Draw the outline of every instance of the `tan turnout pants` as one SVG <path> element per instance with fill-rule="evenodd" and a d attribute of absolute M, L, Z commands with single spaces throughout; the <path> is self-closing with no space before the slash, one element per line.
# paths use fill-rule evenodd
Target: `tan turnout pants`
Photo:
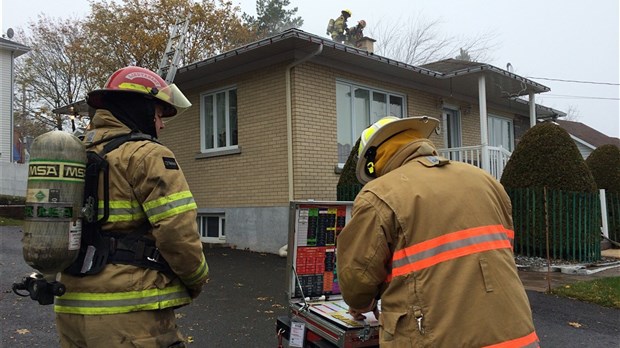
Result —
<path fill-rule="evenodd" d="M 62 348 L 92 348 L 129 347 L 136 348 L 185 347 L 183 337 L 178 330 L 173 309 L 145 311 L 107 315 L 85 315 L 56 313 L 56 324 Z"/>

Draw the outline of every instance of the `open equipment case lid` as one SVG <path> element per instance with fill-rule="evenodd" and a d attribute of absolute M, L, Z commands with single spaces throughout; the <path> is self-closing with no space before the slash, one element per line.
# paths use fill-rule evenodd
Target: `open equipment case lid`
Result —
<path fill-rule="evenodd" d="M 348 307 L 342 299 L 338 282 L 338 276 L 336 266 L 336 234 L 340 232 L 351 217 L 352 201 L 291 201 L 290 206 L 287 263 L 288 274 L 287 279 L 287 295 L 291 304 L 296 305 L 303 311 L 307 310 L 347 328 L 362 327 L 368 325 L 379 325 L 372 312 L 365 314 L 367 319 L 363 321 L 356 321 L 347 313 Z"/>

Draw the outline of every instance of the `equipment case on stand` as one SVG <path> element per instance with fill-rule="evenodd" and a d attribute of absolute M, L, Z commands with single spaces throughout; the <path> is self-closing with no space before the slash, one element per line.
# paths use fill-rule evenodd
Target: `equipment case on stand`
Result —
<path fill-rule="evenodd" d="M 344 227 L 351 215 L 352 201 L 294 201 L 290 203 L 287 261 L 287 284 L 286 293 L 289 304 L 288 315 L 277 318 L 276 329 L 280 340 L 285 339 L 290 347 L 377 347 L 379 334 L 378 321 L 372 312 L 365 313 L 366 319 L 362 321 L 356 321 L 347 312 L 348 307 L 341 298 L 336 267 L 336 233 Z"/>

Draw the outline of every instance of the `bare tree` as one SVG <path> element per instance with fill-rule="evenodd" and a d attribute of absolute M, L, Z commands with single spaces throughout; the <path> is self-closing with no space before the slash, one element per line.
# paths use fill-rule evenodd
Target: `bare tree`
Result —
<path fill-rule="evenodd" d="M 30 24 L 31 35 L 27 36 L 20 30 L 24 40 L 24 44 L 32 49 L 23 60 L 18 60 L 16 64 L 16 85 L 21 89 L 21 93 L 17 93 L 16 102 L 17 110 L 21 111 L 22 122 L 26 122 L 25 118 L 44 124 L 44 128 L 51 127 L 62 130 L 65 125 L 60 115 L 54 115 L 51 110 L 73 103 L 83 97 L 85 85 L 85 77 L 80 74 L 83 70 L 85 61 L 78 48 L 82 46 L 84 39 L 84 33 L 81 27 L 80 21 L 74 19 L 56 20 L 39 14 L 38 21 Z"/>
<path fill-rule="evenodd" d="M 186 0 L 123 0 L 119 3 L 106 0 L 92 0 L 90 15 L 81 19 L 57 19 L 40 15 L 37 21 L 29 23 L 29 33 L 20 30 L 23 43 L 33 50 L 16 61 L 16 86 L 22 93 L 16 93 L 15 104 L 15 118 L 27 135 L 36 135 L 37 129 L 71 129 L 72 125 L 81 121 L 64 115 L 53 114 L 51 110 L 83 100 L 89 91 L 102 87 L 112 72 L 127 65 L 137 65 L 156 71 L 163 55 L 172 25 L 181 17 L 192 14 L 190 26 L 187 33 L 184 58 L 181 64 L 188 64 L 255 40 L 255 34 L 243 24 L 239 8 L 224 0 L 204 0 L 200 1 Z M 29 124 L 40 125 L 33 128 Z"/>
<path fill-rule="evenodd" d="M 575 105 L 569 105 L 567 110 L 566 112 L 567 116 L 562 119 L 569 121 L 578 122 L 581 118 L 580 112 L 577 106 Z"/>
<path fill-rule="evenodd" d="M 232 5 L 231 1 L 215 0 L 194 1 L 190 0 L 122 0 L 120 3 L 104 0 L 91 3 L 91 12 L 84 23 L 86 30 L 90 35 L 86 46 L 89 50 L 90 69 L 94 88 L 100 86 L 105 82 L 104 78 L 120 67 L 131 65 L 136 65 L 156 71 L 168 41 L 170 29 L 178 19 L 186 17 L 191 13 L 190 25 L 186 37 L 185 51 L 181 65 L 204 59 L 254 39 L 248 28 L 244 27 L 239 8 Z"/>
<path fill-rule="evenodd" d="M 381 20 L 368 29 L 369 35 L 375 39 L 375 53 L 380 55 L 398 60 L 413 65 L 420 65 L 457 56 L 463 51 L 467 52 L 472 61 L 489 61 L 488 52 L 495 47 L 495 35 L 489 31 L 470 38 L 442 33 L 442 23 L 441 19 L 428 20 L 424 18 L 421 13 L 414 17 L 396 19 L 390 18 L 388 22 Z"/>

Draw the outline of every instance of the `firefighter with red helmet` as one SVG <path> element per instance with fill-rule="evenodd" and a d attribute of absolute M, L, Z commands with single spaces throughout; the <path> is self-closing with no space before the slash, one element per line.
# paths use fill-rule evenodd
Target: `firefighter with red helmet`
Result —
<path fill-rule="evenodd" d="M 99 185 L 98 217 L 107 216 L 97 236 L 99 242 L 93 246 L 95 255 L 101 250 L 105 250 L 105 264 L 96 272 L 89 272 L 93 257 L 87 253 L 75 271 L 62 271 L 60 280 L 66 287 L 66 293 L 55 300 L 56 323 L 62 347 L 184 347 L 184 339 L 176 325 L 174 309 L 188 304 L 199 295 L 203 286 L 208 280 L 208 270 L 196 224 L 197 206 L 180 167 L 171 151 L 156 140 L 164 126 L 162 119 L 175 116 L 192 105 L 174 84 L 167 84 L 160 76 L 147 69 L 131 66 L 114 72 L 103 88 L 88 93 L 87 103 L 97 110 L 83 139 L 87 149 L 99 153 L 112 141 L 128 135 L 132 138 L 104 155 L 108 165 L 108 191 L 104 192 L 106 185 Z"/>
<path fill-rule="evenodd" d="M 486 172 L 473 166 L 441 157 L 428 138 L 440 123 L 437 119 L 427 116 L 403 118 L 389 116 L 379 120 L 361 133 L 355 176 L 364 186 L 354 200 L 350 220 L 337 237 L 337 267 L 340 290 L 352 316 L 360 320 L 366 312 L 374 311 L 380 298 L 379 341 L 381 347 L 539 347 L 539 342 L 534 326 L 528 298 L 518 275 L 512 248 L 514 236 L 510 199 L 501 184 Z"/>

